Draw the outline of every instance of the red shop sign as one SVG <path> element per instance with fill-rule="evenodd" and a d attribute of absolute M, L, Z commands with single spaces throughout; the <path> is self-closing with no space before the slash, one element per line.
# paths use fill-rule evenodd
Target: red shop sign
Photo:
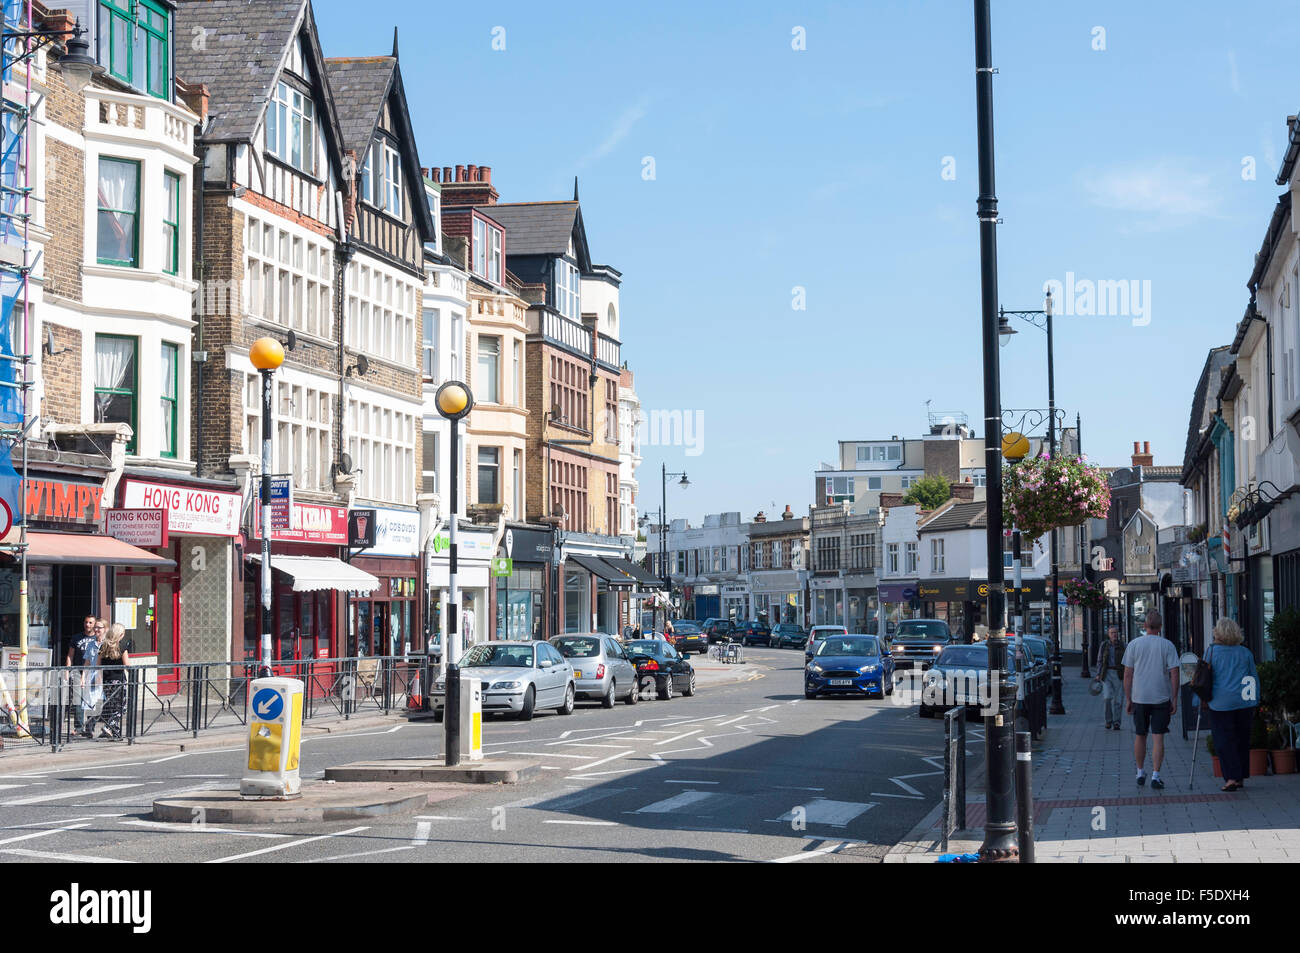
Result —
<path fill-rule="evenodd" d="M 105 530 L 108 535 L 135 546 L 149 548 L 162 548 L 168 546 L 168 511 L 164 509 L 109 508 L 105 512 Z"/>
<path fill-rule="evenodd" d="M 347 508 L 343 507 L 295 502 L 290 512 L 290 524 L 288 528 L 272 530 L 271 539 L 275 541 L 290 541 L 337 545 L 348 545 L 348 525 Z M 252 538 L 261 539 L 261 509 L 260 500 L 254 500 Z"/>

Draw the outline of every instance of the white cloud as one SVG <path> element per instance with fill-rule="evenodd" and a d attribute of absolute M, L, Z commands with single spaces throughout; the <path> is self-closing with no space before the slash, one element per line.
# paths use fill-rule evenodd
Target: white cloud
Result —
<path fill-rule="evenodd" d="M 1082 176 L 1082 185 L 1095 206 L 1147 216 L 1146 226 L 1169 225 L 1192 218 L 1214 217 L 1218 212 L 1220 197 L 1212 188 L 1213 175 L 1178 160 L 1165 159 L 1102 170 L 1086 170 Z"/>
<path fill-rule="evenodd" d="M 605 157 L 627 138 L 633 128 L 647 113 L 650 100 L 649 96 L 644 96 L 635 103 L 625 108 L 616 120 L 610 131 L 598 146 L 579 161 L 577 167 L 581 169 Z"/>
<path fill-rule="evenodd" d="M 1238 96 L 1243 96 L 1237 62 L 1235 50 L 1230 49 L 1227 54 L 1229 67 L 1229 81 L 1232 92 Z"/>

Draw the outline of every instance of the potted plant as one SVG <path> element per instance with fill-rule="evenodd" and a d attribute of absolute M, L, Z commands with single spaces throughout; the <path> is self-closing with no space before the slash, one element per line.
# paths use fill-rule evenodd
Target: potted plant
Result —
<path fill-rule="evenodd" d="M 1249 747 L 1249 769 L 1251 777 L 1261 777 L 1266 775 L 1268 771 L 1268 727 L 1263 713 L 1257 710 L 1251 728 Z"/>
<path fill-rule="evenodd" d="M 1297 773 L 1296 750 L 1291 744 L 1288 732 L 1277 724 L 1270 730 L 1268 738 L 1274 775 L 1293 774 Z"/>
<path fill-rule="evenodd" d="M 1206 739 L 1206 744 L 1207 750 L 1212 758 L 1213 776 L 1217 778 L 1223 778 L 1220 759 L 1216 756 L 1214 742 L 1212 734 L 1207 734 Z"/>
<path fill-rule="evenodd" d="M 1037 457 L 1006 467 L 1004 474 L 1004 496 L 1011 523 L 1033 540 L 1055 529 L 1082 524 L 1087 518 L 1104 518 L 1108 513 L 1110 501 L 1109 484 L 1101 470 L 1086 463 L 1084 457 L 1055 456 L 1044 453 Z"/>
<path fill-rule="evenodd" d="M 1106 601 L 1103 588 L 1099 585 L 1082 578 L 1066 580 L 1062 585 L 1062 590 L 1069 605 L 1077 605 L 1087 609 L 1098 610 L 1104 608 Z"/>

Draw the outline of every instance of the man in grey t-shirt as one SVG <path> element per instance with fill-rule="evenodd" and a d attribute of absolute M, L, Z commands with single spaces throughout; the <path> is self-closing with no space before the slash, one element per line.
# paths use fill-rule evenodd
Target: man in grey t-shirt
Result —
<path fill-rule="evenodd" d="M 1159 774 L 1164 754 L 1164 735 L 1168 733 L 1170 719 L 1176 713 L 1179 683 L 1179 663 L 1178 654 L 1173 644 L 1162 635 L 1162 617 L 1158 611 L 1152 609 L 1146 616 L 1146 633 L 1129 644 L 1124 654 L 1124 686 L 1128 712 L 1133 714 L 1135 730 L 1134 755 L 1137 768 L 1137 785 L 1145 784 L 1145 762 L 1147 733 L 1155 734 L 1152 746 L 1152 788 L 1163 789 L 1164 783 Z"/>

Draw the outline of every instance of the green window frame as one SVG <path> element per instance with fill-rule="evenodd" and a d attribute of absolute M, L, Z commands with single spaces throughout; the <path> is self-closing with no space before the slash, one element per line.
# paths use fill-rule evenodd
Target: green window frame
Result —
<path fill-rule="evenodd" d="M 164 172 L 165 184 L 164 192 L 166 205 L 163 220 L 164 257 L 163 270 L 170 275 L 178 275 L 180 268 L 180 258 L 179 237 L 180 233 L 181 179 L 176 173 Z"/>
<path fill-rule="evenodd" d="M 126 422 L 132 427 L 132 436 L 127 446 L 127 454 L 136 454 L 138 444 L 138 414 L 139 338 L 121 335 L 97 334 L 95 338 L 96 384 L 94 391 L 94 418 L 96 423 L 113 422 Z M 99 345 L 101 341 L 129 342 L 131 347 L 129 382 L 125 373 L 116 384 L 101 384 L 101 374 L 112 373 L 121 369 L 119 362 L 110 355 L 101 355 Z M 124 397 L 128 404 L 127 420 L 122 421 L 120 411 L 111 421 L 108 414 L 116 405 L 120 406 Z"/>
<path fill-rule="evenodd" d="M 102 264 L 139 268 L 140 162 L 107 156 L 101 156 L 99 161 L 98 214 L 98 231 L 97 262 Z M 130 167 L 134 173 L 134 187 L 130 197 L 135 207 L 116 207 L 129 205 L 125 195 L 120 202 L 105 191 L 104 176 L 106 167 Z M 125 234 L 128 215 L 130 228 L 130 254 L 126 257 L 114 257 L 110 254 L 105 254 L 106 239 Z"/>
<path fill-rule="evenodd" d="M 177 450 L 178 439 L 179 347 L 175 344 L 161 343 L 161 374 L 160 395 L 163 429 L 163 445 L 160 452 L 162 457 L 175 459 L 178 455 Z"/>
<path fill-rule="evenodd" d="M 156 98 L 171 99 L 171 27 L 170 12 L 154 0 L 99 0 L 99 61 L 113 77 Z"/>

